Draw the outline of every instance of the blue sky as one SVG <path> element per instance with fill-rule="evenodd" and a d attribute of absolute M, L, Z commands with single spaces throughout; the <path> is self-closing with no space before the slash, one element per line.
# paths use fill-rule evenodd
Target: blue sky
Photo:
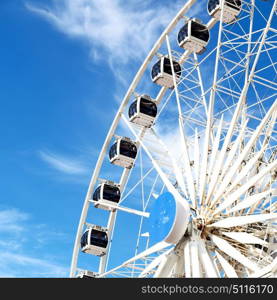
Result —
<path fill-rule="evenodd" d="M 1 169 L 0 232 L 0 277 L 64 277 L 68 274 L 75 235 L 89 180 L 99 152 L 120 102 L 143 59 L 161 32 L 185 1 L 178 0 L 150 1 L 136 0 L 70 0 L 0 0 L 0 32 L 2 39 L 0 50 L 1 113 Z M 199 2 L 191 13 L 193 14 L 204 10 L 201 6 L 205 1 Z M 206 10 L 201 17 L 207 19 Z"/>

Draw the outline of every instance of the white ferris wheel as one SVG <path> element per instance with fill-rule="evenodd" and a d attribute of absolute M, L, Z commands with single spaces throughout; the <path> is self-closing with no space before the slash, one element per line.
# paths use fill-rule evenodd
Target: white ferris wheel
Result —
<path fill-rule="evenodd" d="M 188 0 L 161 35 L 136 74 L 122 102 L 109 130 L 95 167 L 85 200 L 77 232 L 71 264 L 71 277 L 273 277 L 277 277 L 277 183 L 277 133 L 277 0 Z M 203 3 L 203 14 L 207 15 L 207 23 L 193 17 L 187 17 L 198 2 Z"/>

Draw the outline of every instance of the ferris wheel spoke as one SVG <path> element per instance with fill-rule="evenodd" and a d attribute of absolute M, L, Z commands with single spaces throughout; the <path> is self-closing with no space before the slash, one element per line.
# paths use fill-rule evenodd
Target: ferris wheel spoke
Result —
<path fill-rule="evenodd" d="M 251 87 L 253 88 L 255 95 L 257 99 L 256 108 L 258 110 L 258 114 L 256 111 L 256 114 L 262 116 L 266 114 L 266 111 L 262 101 L 259 95 L 257 90 L 255 82 L 256 83 L 258 82 L 254 81 L 251 83 Z"/>
<path fill-rule="evenodd" d="M 228 172 L 231 164 L 234 160 L 236 154 L 242 142 L 245 137 L 245 131 L 247 126 L 248 120 L 245 120 L 241 127 L 239 134 L 236 139 L 231 145 L 230 150 L 227 156 L 226 160 L 223 165 L 222 169 L 221 173 L 222 171 L 221 177 L 224 178 L 226 174 L 227 170 Z M 217 198 L 217 196 L 214 196 L 214 198 Z M 227 149 L 227 153 L 228 151 L 230 149 Z"/>
<path fill-rule="evenodd" d="M 262 214 L 252 215 L 233 217 L 228 217 L 214 223 L 207 225 L 207 227 L 224 228 L 229 228 L 246 225 L 248 224 L 260 222 L 273 220 L 277 218 L 277 213 L 270 213 L 266 214 Z"/>
<path fill-rule="evenodd" d="M 175 277 L 179 278 L 184 277 L 184 256 L 182 250 L 180 254 L 179 252 L 178 255 L 173 271 L 173 277 Z"/>
<path fill-rule="evenodd" d="M 274 212 L 275 211 L 276 211 L 277 202 L 275 197 L 277 196 L 277 189 L 275 188 L 274 188 L 270 190 L 270 196 L 272 197 L 269 197 L 262 202 L 264 203 L 261 203 L 261 210 L 263 211 L 267 211 L 269 210 Z M 251 213 L 254 213 L 252 212 L 253 208 L 251 208 Z M 267 207 L 270 206 L 270 208 Z M 253 206 L 255 206 L 254 204 Z"/>
<path fill-rule="evenodd" d="M 211 235 L 212 240 L 214 243 L 220 250 L 228 255 L 246 267 L 253 272 L 258 270 L 259 269 L 257 265 L 239 252 L 237 249 L 232 246 L 225 240 L 214 235 Z"/>
<path fill-rule="evenodd" d="M 243 98 L 241 98 L 238 104 L 234 113 L 228 130 L 222 147 L 218 158 L 217 163 L 212 176 L 208 191 L 207 196 L 206 202 L 208 203 L 213 193 L 218 181 L 218 177 L 220 176 L 220 172 L 223 166 L 224 162 L 224 160 L 229 143 L 230 144 L 234 129 L 235 129 L 235 125 L 237 121 L 239 114 L 240 113 L 242 108 Z"/>
<path fill-rule="evenodd" d="M 261 53 L 267 37 L 268 31 L 270 30 L 270 26 L 276 9 L 277 0 L 274 0 L 274 1 L 270 15 L 266 20 L 266 25 L 260 37 L 261 38 L 255 59 L 253 63 L 251 71 L 249 75 L 249 79 L 252 81 L 256 71 L 256 67 L 258 62 L 260 58 Z M 250 82 L 251 81 L 249 81 L 248 86 Z"/>
<path fill-rule="evenodd" d="M 228 278 L 238 278 L 238 276 L 235 270 L 229 263 L 225 258 L 216 251 L 215 250 L 216 255 L 221 266 L 223 270 Z"/>
<path fill-rule="evenodd" d="M 200 166 L 200 153 L 199 138 L 198 131 L 196 127 L 195 131 L 194 146 L 194 170 L 195 176 L 194 174 L 195 179 L 195 183 L 196 189 L 197 191 L 199 188 L 199 184 Z"/>
<path fill-rule="evenodd" d="M 126 261 L 122 264 L 119 266 L 113 269 L 101 274 L 99 277 L 104 277 L 122 268 L 130 265 L 134 262 L 136 261 L 144 258 L 160 251 L 170 246 L 172 246 L 171 245 L 163 241 L 156 244 L 144 251 L 132 258 Z M 133 265 L 132 266 L 133 268 Z"/>
<path fill-rule="evenodd" d="M 177 202 L 187 211 L 187 218 L 184 222 L 184 228 L 188 224 L 190 212 L 190 208 L 186 200 L 185 202 L 183 198 L 180 194 L 169 180 L 165 174 L 162 170 L 157 161 L 154 159 L 142 140 L 141 140 L 133 129 L 130 125 L 128 120 L 126 119 L 124 115 L 122 117 L 125 122 L 133 134 L 140 143 L 140 144 L 152 162 L 153 165 L 163 181 L 167 188 L 170 193 L 172 193 Z"/>
<path fill-rule="evenodd" d="M 215 278 L 219 276 L 216 269 L 214 264 L 209 254 L 203 241 L 201 240 L 199 240 L 199 245 L 198 243 L 199 249 L 199 256 L 200 260 L 205 272 L 205 277 L 211 278 Z"/>
<path fill-rule="evenodd" d="M 184 247 L 184 266 L 185 276 L 186 278 L 190 278 L 192 277 L 191 260 L 191 243 L 190 239 L 188 239 L 185 244 Z"/>
<path fill-rule="evenodd" d="M 270 41 L 269 43 L 267 38 L 267 44 L 270 48 L 269 47 L 268 49 L 266 45 L 266 52 L 271 64 L 270 63 L 270 68 L 271 66 L 274 70 L 276 75 L 277 71 L 277 68 L 276 70 L 275 64 L 272 58 L 272 54 L 269 52 L 274 49 L 274 50 L 276 49 L 276 45 L 274 44 L 275 45 L 270 44 Z M 261 76 L 260 78 L 262 79 Z"/>
<path fill-rule="evenodd" d="M 153 277 L 155 278 L 166 277 L 172 277 L 169 275 L 171 275 L 175 264 L 176 264 L 177 259 L 177 255 L 172 251 L 164 256 L 163 257 L 160 264 L 155 273 Z"/>
<path fill-rule="evenodd" d="M 205 134 L 205 138 L 204 143 L 203 152 L 201 164 L 200 177 L 199 182 L 200 180 L 199 187 L 199 200 L 201 205 L 204 204 L 204 195 L 205 187 L 207 179 L 207 171 L 208 161 L 209 147 L 211 135 L 211 131 L 212 113 L 213 109 L 212 108 L 211 101 L 209 104 L 207 122 Z"/>
<path fill-rule="evenodd" d="M 266 191 L 261 193 L 258 193 L 249 197 L 247 197 L 229 210 L 229 213 L 232 213 L 241 210 L 251 207 L 257 203 L 260 203 L 261 200 L 266 198 L 272 191 L 271 189 L 270 189 Z"/>
<path fill-rule="evenodd" d="M 255 9 L 255 11 L 259 13 L 259 14 L 263 19 L 266 24 L 268 20 L 267 18 L 261 11 L 257 5 L 254 5 Z"/>
<path fill-rule="evenodd" d="M 158 136 L 154 129 L 152 127 L 151 131 L 155 137 L 158 141 L 161 146 L 162 144 L 162 146 L 168 154 L 169 157 L 172 163 L 178 185 L 179 185 L 182 191 L 185 195 L 187 198 L 187 189 L 184 181 L 184 177 L 181 170 L 178 165 L 175 158 L 166 146 Z"/>
<path fill-rule="evenodd" d="M 272 114 L 275 110 L 277 106 L 277 101 L 275 101 L 275 102 L 270 109 L 267 114 L 264 118 L 261 123 L 256 129 L 254 133 L 252 135 L 249 141 L 243 150 L 238 157 L 234 164 L 226 175 L 222 185 L 224 188 L 228 185 L 235 173 L 240 167 L 242 162 L 249 153 L 254 144 L 257 140 Z M 211 206 L 218 202 L 220 196 L 216 195 L 212 201 L 211 202 Z M 255 178 L 262 178 L 266 173 L 265 171 L 258 173 Z M 270 172 L 272 165 L 272 164 L 266 169 Z M 221 159 L 224 158 L 225 153 L 221 154 Z M 219 168 L 218 166 L 217 172 L 216 174 L 218 175 Z M 255 181 L 252 177 L 250 182 Z M 211 196 L 211 191 L 209 194 L 208 192 L 208 197 Z M 216 182 L 214 179 L 214 184 L 215 186 Z M 273 169 L 274 167 L 274 161 L 273 163 Z M 220 190 L 220 193 L 222 193 L 222 190 Z M 228 203 L 227 200 L 224 202 Z M 242 189 L 241 187 L 240 192 Z M 231 202 L 230 198 L 229 201 Z M 244 187 L 246 186 L 245 184 Z"/>
<path fill-rule="evenodd" d="M 214 163 L 215 165 L 217 155 L 219 150 L 220 139 L 222 132 L 223 121 L 224 115 L 222 115 L 222 116 L 219 123 L 217 130 L 216 136 L 214 141 L 213 144 L 210 161 L 209 163 L 208 174 L 210 180 L 214 167 Z"/>
<path fill-rule="evenodd" d="M 170 254 L 173 250 L 174 249 L 169 249 L 169 250 L 158 256 L 152 260 L 153 261 L 149 264 L 147 266 L 140 274 L 139 277 L 144 277 L 148 274 L 159 265 L 165 256 Z"/>
<path fill-rule="evenodd" d="M 257 54 L 250 73 L 249 76 L 249 77 L 244 86 L 241 95 L 240 100 L 245 98 L 246 94 L 247 90 L 248 92 L 249 85 L 253 78 L 255 73 L 255 69 L 260 57 L 262 47 L 266 38 L 267 33 L 269 29 L 269 26 L 271 22 L 273 14 L 273 10 L 272 10 L 266 27 L 263 31 L 261 37 L 261 42 L 258 49 Z M 236 107 L 239 107 L 239 103 L 238 106 Z"/>
<path fill-rule="evenodd" d="M 216 50 L 216 57 L 214 71 L 213 84 L 210 92 L 210 96 L 208 112 L 206 128 L 204 145 L 203 150 L 203 156 L 201 165 L 201 169 L 200 184 L 199 193 L 200 203 L 204 205 L 204 194 L 207 178 L 207 174 L 208 158 L 210 142 L 212 124 L 214 112 L 214 103 L 216 94 L 216 90 L 219 68 L 219 62 L 220 58 L 221 44 L 223 28 L 223 15 L 224 11 L 223 7 L 224 5 L 223 0 L 220 4 L 220 10 L 221 8 L 220 17 L 219 28 L 217 45 Z M 209 200 L 209 194 L 205 200 L 206 204 Z"/>
<path fill-rule="evenodd" d="M 179 94 L 177 86 L 177 82 L 174 68 L 173 63 L 170 44 L 168 36 L 166 36 L 167 48 L 169 56 L 171 68 L 171 71 L 173 75 L 173 79 L 174 85 L 175 95 L 177 103 L 179 116 L 178 121 L 179 119 L 179 127 L 181 138 L 182 145 L 182 149 L 184 154 L 184 160 L 185 168 L 187 173 L 188 189 L 190 197 L 191 200 L 194 207 L 196 207 L 196 200 L 194 182 L 191 168 L 190 164 L 190 160 L 187 146 L 186 139 L 184 131 L 182 113 L 179 97 Z"/>
<path fill-rule="evenodd" d="M 202 107 L 203 107 L 203 103 L 198 101 L 195 101 L 191 98 L 185 97 L 182 95 L 180 95 L 180 102 L 184 102 L 185 107 L 189 107 L 184 111 L 183 110 L 181 117 L 183 121 L 183 126 L 186 127 L 190 127 L 187 129 L 191 129 L 191 131 L 194 131 L 195 127 L 195 125 L 199 125 L 203 127 L 205 127 L 205 123 L 204 119 L 205 119 L 204 113 Z M 193 104 L 191 104 L 185 99 L 183 98 L 187 98 Z"/>
<path fill-rule="evenodd" d="M 201 278 L 202 276 L 201 263 L 200 265 L 201 258 L 204 254 L 199 248 L 199 240 L 197 239 L 193 240 L 192 240 L 190 244 L 191 258 L 191 269 L 192 277 L 195 278 Z"/>
<path fill-rule="evenodd" d="M 147 237 L 146 250 L 148 247 L 149 239 L 150 237 L 149 232 L 144 233 L 144 234 L 141 233 L 142 231 L 144 219 L 143 216 L 142 216 L 140 220 L 140 224 L 137 237 L 136 247 L 135 252 L 135 256 L 138 254 L 139 246 L 140 241 L 142 237 Z M 153 194 L 153 192 L 155 188 L 159 178 L 159 174 L 157 174 L 155 178 L 152 186 L 149 192 L 148 196 L 144 196 L 144 192 L 142 189 L 143 196 L 142 194 L 143 199 L 145 197 L 147 202 L 143 201 L 143 212 L 145 212 L 148 207 L 149 202 L 152 196 L 154 197 Z M 135 262 L 134 263 L 135 265 Z"/>
<path fill-rule="evenodd" d="M 154 191 L 158 182 L 159 176 L 159 174 L 157 174 L 155 178 L 152 186 L 150 191 L 149 192 L 145 205 L 143 209 L 144 210 L 148 207 L 151 197 L 154 197 L 154 199 L 157 199 L 158 195 L 154 193 Z"/>
<path fill-rule="evenodd" d="M 243 152 L 239 154 L 237 159 L 234 163 L 234 165 L 230 167 L 229 171 L 228 171 L 223 179 L 222 183 L 220 185 L 220 189 L 216 194 L 213 201 L 216 202 L 223 194 L 227 194 L 244 178 L 246 178 L 247 175 L 251 170 L 253 168 L 257 165 L 258 160 L 261 159 L 266 148 L 266 146 L 264 146 L 261 150 L 254 154 L 252 158 L 245 162 L 248 152 L 247 155 L 245 150 L 245 155 Z M 235 174 L 238 176 L 233 180 Z M 227 188 L 227 191 L 224 193 L 224 190 Z"/>
<path fill-rule="evenodd" d="M 246 164 L 237 175 L 237 176 L 232 182 L 230 186 L 230 187 L 227 188 L 227 192 L 226 194 L 230 193 L 230 191 L 234 189 L 240 182 L 243 182 L 243 179 L 248 177 L 247 176 L 250 172 L 252 168 L 254 169 L 257 164 L 258 160 L 260 160 L 263 156 L 264 151 L 265 151 L 267 146 L 265 145 L 262 149 L 253 156 Z"/>
<path fill-rule="evenodd" d="M 129 189 L 128 193 L 125 194 L 120 201 L 120 204 L 123 204 L 121 203 L 125 201 L 123 200 L 126 200 L 139 185 L 142 185 L 143 181 L 149 176 L 153 173 L 154 168 L 149 169 L 143 176 L 142 175 L 139 181 L 132 187 Z"/>
<path fill-rule="evenodd" d="M 197 74 L 201 90 L 201 96 L 202 102 L 204 106 L 206 115 L 208 114 L 208 108 L 207 101 L 205 95 L 205 91 L 204 87 L 203 82 L 201 71 L 199 65 L 199 61 L 197 56 L 194 52 L 194 59 L 196 64 Z"/>
<path fill-rule="evenodd" d="M 238 195 L 237 200 L 239 197 L 239 195 L 241 195 L 248 190 L 248 189 L 245 184 L 245 188 L 243 188 L 243 186 L 237 191 L 232 194 L 232 190 L 238 186 L 246 178 L 247 178 L 248 173 L 254 168 L 257 162 L 261 157 L 265 149 L 266 148 L 262 148 L 260 151 L 255 154 L 253 158 L 249 160 L 246 164 L 236 176 L 233 181 L 234 174 L 237 172 L 237 167 L 234 172 L 231 172 L 232 168 L 230 170 L 230 174 L 232 175 L 227 174 L 223 181 L 220 185 L 220 187 L 218 191 L 214 197 L 214 203 L 216 203 L 220 198 L 225 197 L 226 197 L 231 194 L 232 195 L 228 197 L 233 197 Z M 222 206 L 218 206 L 218 211 L 214 212 L 216 213 L 221 210 Z M 262 178 L 265 174 L 264 175 L 260 174 L 258 177 Z M 250 180 L 249 183 L 249 187 L 251 187 L 252 186 Z M 227 205 L 227 199 L 223 202 Z M 223 204 L 223 208 L 226 208 L 225 205 Z M 258 178 L 256 182 L 259 180 Z"/>
<path fill-rule="evenodd" d="M 224 235 L 231 238 L 231 239 L 235 240 L 240 243 L 251 244 L 260 244 L 258 245 L 268 246 L 268 242 L 257 237 L 251 234 L 249 234 L 245 232 L 223 232 L 223 236 Z"/>
<path fill-rule="evenodd" d="M 267 129 L 265 133 L 264 141 L 263 142 L 262 147 L 269 146 L 270 144 L 271 137 L 274 129 L 275 123 L 276 125 L 277 113 L 277 108 L 273 113 L 272 115 L 271 122 L 270 121 Z"/>
<path fill-rule="evenodd" d="M 277 269 L 277 257 L 276 257 L 273 262 L 269 265 L 251 274 L 250 273 L 250 277 L 254 278 L 265 277 L 276 277 Z"/>
<path fill-rule="evenodd" d="M 256 83 L 265 87 L 274 90 L 272 91 L 276 91 L 277 89 L 277 85 L 274 81 L 268 80 L 266 78 L 255 75 L 253 80 L 252 85 L 258 98 L 259 98 L 257 89 L 255 83 Z M 271 65 L 269 66 L 274 68 L 274 66 Z"/>
<path fill-rule="evenodd" d="M 190 242 L 190 246 L 191 256 L 190 255 L 191 263 L 191 269 L 192 277 L 194 278 L 198 278 L 202 277 L 199 255 L 199 241 L 195 239 Z M 201 253 L 202 255 L 202 252 Z"/>
<path fill-rule="evenodd" d="M 101 205 L 105 207 L 126 212 L 140 216 L 148 218 L 149 217 L 149 213 L 142 211 L 140 211 L 126 207 L 117 205 L 102 203 Z M 90 200 L 91 203 L 97 204 L 97 201 Z"/>
<path fill-rule="evenodd" d="M 219 88 L 227 90 L 231 95 L 235 94 L 239 95 L 241 91 L 241 87 L 238 83 L 235 78 L 235 75 L 237 75 L 244 71 L 245 65 L 245 59 L 242 59 L 241 64 L 240 62 L 236 62 L 226 58 L 221 58 L 221 63 L 223 66 L 224 73 L 227 74 L 228 78 L 227 76 L 226 78 L 224 74 L 224 79 L 220 79 L 218 80 L 222 83 L 221 84 L 220 86 L 218 81 L 217 86 L 217 90 L 219 90 Z M 230 88 L 225 87 L 222 85 L 226 80 L 229 87 Z M 233 65 L 233 67 L 230 71 L 227 65 L 228 62 L 228 65 Z M 225 102 L 223 98 L 221 98 L 221 101 L 228 107 Z M 233 89 L 231 83 L 231 81 L 234 85 Z M 235 73 L 230 73 L 235 70 Z"/>
<path fill-rule="evenodd" d="M 246 192 L 260 180 L 265 176 L 265 175 L 270 174 L 271 171 L 275 169 L 277 165 L 277 161 L 274 161 L 256 175 L 254 176 L 250 179 L 237 190 L 228 196 L 225 201 L 222 202 L 219 206 L 214 212 L 213 215 L 214 215 L 225 209 L 225 208 L 229 206 L 237 200 Z"/>

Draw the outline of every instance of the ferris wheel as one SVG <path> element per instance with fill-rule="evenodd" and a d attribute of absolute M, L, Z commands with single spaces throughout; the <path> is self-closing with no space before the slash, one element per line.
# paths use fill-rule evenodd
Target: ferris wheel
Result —
<path fill-rule="evenodd" d="M 136 74 L 117 112 L 99 155 L 86 196 L 77 232 L 71 264 L 71 277 L 277 277 L 277 183 L 277 123 L 277 0 L 188 0 L 161 35 Z M 198 1 L 203 5 L 202 20 L 190 15 Z"/>

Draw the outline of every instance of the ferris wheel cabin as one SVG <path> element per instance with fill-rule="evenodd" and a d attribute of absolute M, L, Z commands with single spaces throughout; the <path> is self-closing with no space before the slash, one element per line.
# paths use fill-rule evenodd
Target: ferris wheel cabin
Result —
<path fill-rule="evenodd" d="M 224 1 L 223 8 L 223 22 L 225 23 L 229 23 L 235 20 L 236 16 L 237 17 L 241 10 L 241 6 L 242 6 L 241 0 L 221 0 Z M 220 20 L 221 12 L 221 7 L 220 0 L 209 0 L 208 3 L 208 14 L 218 20 Z"/>
<path fill-rule="evenodd" d="M 86 270 L 82 270 L 77 274 L 76 278 L 88 279 L 95 278 L 96 278 L 96 273 Z"/>
<path fill-rule="evenodd" d="M 115 184 L 112 182 L 106 181 L 108 182 L 102 183 L 95 189 L 95 190 L 93 194 L 93 200 L 98 202 L 96 204 L 95 202 L 95 207 L 100 208 L 106 210 L 112 210 L 112 209 L 105 205 L 100 205 L 103 204 L 108 204 L 117 205 L 120 200 L 121 193 L 120 192 L 119 186 Z"/>
<path fill-rule="evenodd" d="M 157 114 L 157 106 L 153 100 L 152 98 L 147 95 L 141 95 L 143 96 L 138 96 L 136 100 L 130 105 L 128 115 L 129 113 L 129 118 L 130 122 L 149 128 L 153 125 L 155 118 Z"/>
<path fill-rule="evenodd" d="M 93 226 L 87 229 L 84 233 L 81 238 L 81 250 L 82 252 L 98 256 L 102 256 L 106 254 L 107 247 L 108 243 L 108 239 L 107 230 L 105 229 L 100 226 L 93 225 Z"/>
<path fill-rule="evenodd" d="M 159 59 L 159 61 L 154 64 L 152 68 L 151 77 L 152 77 L 152 81 L 157 84 L 168 88 L 173 88 L 174 86 L 174 82 L 170 59 L 164 56 Z M 176 61 L 173 60 L 173 69 L 175 74 L 176 82 L 178 82 L 181 75 L 181 68 L 180 64 Z"/>
<path fill-rule="evenodd" d="M 199 20 L 195 19 L 191 19 L 181 28 L 178 34 L 178 42 L 179 46 L 189 51 L 200 54 L 201 53 L 205 50 L 205 47 L 208 43 L 210 35 L 209 36 L 209 31 L 206 25 L 202 24 Z"/>
<path fill-rule="evenodd" d="M 122 138 L 121 136 L 111 147 L 109 153 L 110 162 L 113 164 L 126 168 L 130 169 L 133 165 L 137 154 L 137 148 L 134 142 L 127 138 Z"/>

